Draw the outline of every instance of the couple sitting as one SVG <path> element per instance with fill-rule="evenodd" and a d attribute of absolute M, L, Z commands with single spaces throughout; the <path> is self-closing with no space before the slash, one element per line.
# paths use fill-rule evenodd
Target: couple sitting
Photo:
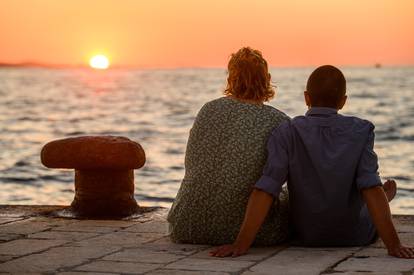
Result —
<path fill-rule="evenodd" d="M 368 121 L 353 117 L 343 116 L 337 113 L 346 103 L 346 81 L 341 71 L 332 66 L 320 66 L 309 77 L 305 93 L 305 102 L 309 109 L 305 115 L 291 119 L 282 112 L 263 103 L 274 96 L 267 64 L 260 52 L 249 48 L 242 48 L 229 60 L 226 96 L 207 103 L 200 110 L 191 129 L 185 159 L 185 176 L 168 217 L 172 241 L 176 242 L 221 245 L 212 251 L 210 255 L 219 257 L 243 255 L 251 245 L 273 245 L 291 239 L 293 244 L 308 246 L 358 246 L 370 244 L 376 240 L 378 234 L 384 242 L 390 255 L 405 258 L 414 258 L 414 250 L 401 244 L 392 222 L 388 203 L 395 196 L 397 184 L 393 181 L 381 182 L 378 172 L 378 161 L 374 150 L 374 125 Z M 288 191 L 282 187 L 286 181 Z"/>

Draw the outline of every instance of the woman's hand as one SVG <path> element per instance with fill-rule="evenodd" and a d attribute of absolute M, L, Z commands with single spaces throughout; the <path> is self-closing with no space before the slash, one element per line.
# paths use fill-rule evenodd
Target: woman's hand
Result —
<path fill-rule="evenodd" d="M 239 245 L 235 244 L 232 244 L 228 245 L 223 245 L 219 247 L 214 248 L 209 254 L 214 257 L 227 257 L 231 256 L 232 257 L 237 257 L 246 254 L 249 248 L 250 247 L 243 247 Z"/>
<path fill-rule="evenodd" d="M 395 257 L 400 258 L 414 259 L 414 248 L 410 247 L 406 247 L 402 245 L 396 246 L 398 247 L 388 249 L 388 254 Z"/>

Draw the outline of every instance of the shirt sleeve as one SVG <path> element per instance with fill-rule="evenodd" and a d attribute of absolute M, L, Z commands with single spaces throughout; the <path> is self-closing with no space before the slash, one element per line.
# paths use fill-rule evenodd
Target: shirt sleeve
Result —
<path fill-rule="evenodd" d="M 281 126 L 279 128 L 273 131 L 268 140 L 267 146 L 268 154 L 268 158 L 261 177 L 255 184 L 255 188 L 259 189 L 276 197 L 278 197 L 282 189 L 283 184 L 286 182 L 288 173 L 288 155 L 286 146 L 282 139 L 281 132 Z"/>
<path fill-rule="evenodd" d="M 368 140 L 366 145 L 363 151 L 358 165 L 357 172 L 356 182 L 358 189 L 363 189 L 377 186 L 381 186 L 382 184 L 378 171 L 378 159 L 376 154 L 373 149 L 375 136 L 373 129 L 372 129 L 369 134 Z"/>

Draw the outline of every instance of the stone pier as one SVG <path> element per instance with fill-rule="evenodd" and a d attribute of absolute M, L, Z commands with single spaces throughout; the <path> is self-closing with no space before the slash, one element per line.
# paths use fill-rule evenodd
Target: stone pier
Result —
<path fill-rule="evenodd" d="M 0 206 L 0 274 L 16 273 L 23 274 L 84 274 L 88 273 L 99 274 L 198 274 L 211 275 L 234 274 L 308 274 L 414 274 L 414 260 L 398 259 L 388 256 L 381 241 L 367 247 L 333 248 L 314 248 L 292 247 L 287 244 L 278 246 L 262 248 L 252 248 L 248 254 L 237 258 L 213 258 L 208 256 L 211 246 L 201 245 L 175 244 L 168 239 L 168 228 L 165 218 L 167 210 L 163 208 L 149 209 L 142 208 L 139 213 L 122 220 L 78 220 L 65 215 L 64 207 L 55 206 Z M 395 216 L 394 219 L 403 242 L 414 247 L 414 216 Z"/>

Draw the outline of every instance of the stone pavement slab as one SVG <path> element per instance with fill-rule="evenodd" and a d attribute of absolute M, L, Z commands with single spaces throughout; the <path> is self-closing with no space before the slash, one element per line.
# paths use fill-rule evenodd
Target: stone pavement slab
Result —
<path fill-rule="evenodd" d="M 157 270 L 147 273 L 149 275 L 230 275 L 231 273 L 224 272 L 206 271 L 192 271 L 180 270 L 164 269 L 160 269 L 158 270 Z"/>
<path fill-rule="evenodd" d="M 11 273 L 32 272 L 52 272 L 57 271 L 63 268 L 70 268 L 85 263 L 90 262 L 92 259 L 101 257 L 117 251 L 120 248 L 101 248 L 97 249 L 94 247 L 71 247 L 57 247 L 38 254 L 33 254 L 12 260 L 2 264 L 0 264 L 0 271 L 13 272 Z"/>
<path fill-rule="evenodd" d="M 332 249 L 320 249 L 300 248 L 292 247 L 286 249 L 256 265 L 249 269 L 249 271 L 242 274 L 269 274 L 302 275 L 300 274 L 307 275 L 319 274 L 327 270 L 338 262 L 352 254 L 355 251 L 351 249 L 342 249 L 338 250 Z"/>
<path fill-rule="evenodd" d="M 342 272 L 340 273 L 333 273 L 331 274 L 344 275 L 404 275 L 411 274 L 411 272 L 408 273 L 404 272 Z"/>
<path fill-rule="evenodd" d="M 168 252 L 180 255 L 184 255 L 188 256 L 194 254 L 207 248 L 211 246 L 205 245 L 200 245 L 186 244 L 174 243 L 168 238 L 170 237 L 164 237 L 162 238 L 152 242 L 144 243 L 141 247 L 147 249 L 154 251 L 168 251 Z"/>
<path fill-rule="evenodd" d="M 53 247 L 61 245 L 66 243 L 66 241 L 60 240 L 45 240 L 23 239 L 15 240 L 8 242 L 0 243 L 0 255 L 10 255 L 15 256 L 29 254 L 37 252 Z"/>
<path fill-rule="evenodd" d="M 4 217 L 0 217 L 0 224 L 4 224 L 20 220 L 25 219 L 23 218 Z"/>
<path fill-rule="evenodd" d="M 33 219 L 23 219 L 25 220 L 20 220 L 15 222 L 9 223 L 4 224 L 0 225 L 0 233 L 25 234 L 29 234 L 44 231 L 53 227 L 54 226 L 50 223 L 41 221 L 37 221 Z"/>
<path fill-rule="evenodd" d="M 239 272 L 256 263 L 252 261 L 231 260 L 221 259 L 211 257 L 210 259 L 192 258 L 186 258 L 170 264 L 165 266 L 166 269 L 188 270 L 203 271 L 212 271 L 235 272 Z"/>
<path fill-rule="evenodd" d="M 249 253 L 238 257 L 236 258 L 232 257 L 220 258 L 214 258 L 217 259 L 235 260 L 238 261 L 240 260 L 245 261 L 255 261 L 257 262 L 269 257 L 272 255 L 276 254 L 282 250 L 283 250 L 287 247 L 285 246 L 275 246 L 271 247 L 253 247 L 249 249 Z M 209 259 L 213 258 L 209 255 L 209 253 L 212 249 L 210 246 L 209 248 L 199 252 L 190 256 L 192 258 L 198 258 Z"/>
<path fill-rule="evenodd" d="M 56 274 L 61 275 L 103 275 L 112 274 L 114 273 L 109 273 L 93 272 L 78 272 L 74 271 L 76 272 L 60 272 Z"/>
<path fill-rule="evenodd" d="M 9 241 L 21 238 L 21 235 L 9 233 L 0 233 L 0 242 Z"/>
<path fill-rule="evenodd" d="M 6 255 L 0 255 L 0 263 L 4 262 L 9 261 L 14 258 L 14 256 Z"/>
<path fill-rule="evenodd" d="M 103 226 L 99 225 L 95 226 L 91 225 L 86 225 L 82 223 L 73 223 L 71 224 L 65 225 L 53 228 L 54 231 L 65 231 L 82 232 L 103 233 L 107 233 L 117 231 L 119 228 L 111 226 Z"/>
<path fill-rule="evenodd" d="M 82 246 L 90 246 L 94 247 L 107 246 L 134 247 L 136 247 L 144 243 L 159 239 L 164 236 L 157 233 L 142 233 L 120 232 L 113 232 L 106 234 L 102 235 L 85 240 L 79 241 L 72 244 Z"/>
<path fill-rule="evenodd" d="M 128 262 L 122 262 L 100 261 L 96 261 L 91 263 L 77 267 L 76 270 L 83 271 L 103 272 L 120 273 L 142 274 L 149 271 L 154 270 L 162 266 L 161 264 L 138 263 Z"/>
<path fill-rule="evenodd" d="M 252 248 L 247 255 L 235 258 L 215 258 L 208 256 L 212 246 L 172 243 L 168 236 L 168 225 L 165 219 L 167 210 L 159 209 L 154 212 L 144 211 L 122 220 L 80 220 L 69 216 L 65 218 L 48 214 L 46 210 L 62 209 L 66 211 L 63 207 L 42 206 L 16 207 L 15 213 L 12 206 L 0 207 L 0 273 L 23 274 L 64 274 L 68 275 L 101 274 L 129 274 L 172 275 L 176 274 L 195 275 L 284 274 L 361 274 L 414 274 L 414 260 L 397 259 L 389 256 L 380 241 L 368 247 L 340 248 L 312 248 L 292 247 L 285 245 Z M 399 216 L 394 219 L 402 240 L 407 245 L 414 246 L 414 216 Z"/>
<path fill-rule="evenodd" d="M 90 227 L 90 226 L 94 227 L 99 226 L 106 227 L 125 228 L 130 227 L 139 222 L 134 221 L 114 220 L 80 220 L 82 221 L 77 221 L 75 225 L 78 227 Z"/>
<path fill-rule="evenodd" d="M 147 263 L 162 263 L 166 264 L 169 263 L 174 262 L 184 257 L 176 254 L 166 252 L 156 251 L 152 251 L 147 249 L 137 248 L 132 249 L 125 249 L 119 252 L 110 255 L 103 258 L 103 260 L 118 261 L 136 262 Z"/>
<path fill-rule="evenodd" d="M 395 272 L 412 272 L 414 269 L 414 261 L 405 259 L 396 259 L 389 256 L 382 257 L 370 257 L 368 261 L 367 258 L 351 258 L 342 263 L 337 266 L 334 270 L 339 272 L 344 271 L 372 272 L 388 272 L 386 273 Z"/>
<path fill-rule="evenodd" d="M 392 257 L 388 255 L 386 250 L 381 248 L 366 248 L 358 252 L 348 259 L 340 263 L 334 270 L 339 272 L 344 271 L 371 272 L 384 272 L 388 273 L 397 272 L 412 272 L 414 269 L 414 260 L 404 259 L 399 259 Z"/>
<path fill-rule="evenodd" d="M 126 228 L 126 229 L 123 230 L 129 232 L 146 233 L 159 233 L 165 235 L 169 234 L 168 233 L 168 225 L 169 224 L 164 221 L 152 221 L 154 222 L 149 222 L 139 223 Z"/>
<path fill-rule="evenodd" d="M 78 241 L 95 237 L 100 235 L 98 233 L 86 232 L 80 232 L 52 231 L 43 231 L 45 232 L 41 232 L 28 235 L 27 238 L 38 239 L 46 239 L 59 240 L 74 241 Z M 1 235 L 0 238 L 1 240 Z"/>

